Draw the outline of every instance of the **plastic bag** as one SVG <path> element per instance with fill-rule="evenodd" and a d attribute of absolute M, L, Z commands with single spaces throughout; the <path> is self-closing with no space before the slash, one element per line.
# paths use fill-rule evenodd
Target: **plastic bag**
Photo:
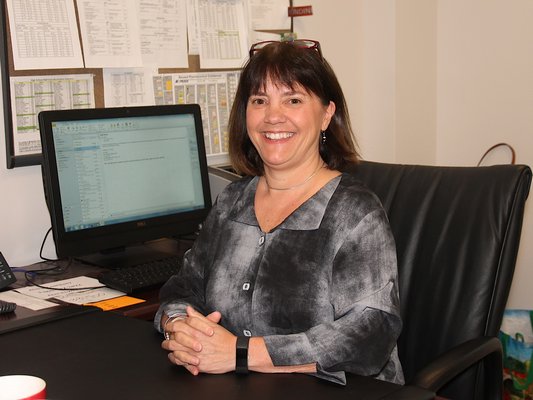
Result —
<path fill-rule="evenodd" d="M 533 310 L 506 310 L 503 319 L 499 334 L 499 337 L 502 343 L 504 359 L 503 362 L 504 371 L 503 375 L 504 387 L 504 400 L 520 400 L 533 399 Z"/>

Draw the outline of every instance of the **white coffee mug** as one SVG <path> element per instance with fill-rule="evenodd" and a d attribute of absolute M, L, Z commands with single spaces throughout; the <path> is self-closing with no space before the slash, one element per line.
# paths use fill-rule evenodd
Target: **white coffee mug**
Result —
<path fill-rule="evenodd" d="M 46 382 L 42 379 L 38 377 L 27 375 L 7 375 L 5 376 L 0 376 L 0 400 L 37 400 L 46 399 Z"/>

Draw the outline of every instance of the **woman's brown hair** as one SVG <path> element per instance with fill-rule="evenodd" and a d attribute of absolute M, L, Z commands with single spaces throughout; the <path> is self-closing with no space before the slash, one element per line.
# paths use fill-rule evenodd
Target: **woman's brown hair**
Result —
<path fill-rule="evenodd" d="M 326 143 L 320 142 L 319 153 L 330 169 L 343 170 L 349 165 L 356 163 L 359 157 L 350 121 L 345 99 L 339 83 L 330 65 L 317 51 L 293 45 L 289 42 L 274 42 L 267 45 L 252 55 L 244 67 L 240 78 L 229 119 L 228 129 L 229 133 L 229 155 L 233 168 L 239 173 L 245 175 L 263 175 L 264 171 L 263 162 L 248 136 L 246 124 L 246 110 L 248 102 L 250 96 L 263 90 L 269 78 L 275 83 L 291 88 L 295 85 L 300 85 L 309 92 L 315 94 L 326 107 L 331 100 L 336 105 L 336 111 L 325 133 L 326 137 Z"/>

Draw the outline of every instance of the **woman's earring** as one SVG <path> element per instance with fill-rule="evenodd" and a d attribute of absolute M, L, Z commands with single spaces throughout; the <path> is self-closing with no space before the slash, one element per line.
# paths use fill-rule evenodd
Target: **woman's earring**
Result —
<path fill-rule="evenodd" d="M 326 133 L 325 131 L 321 131 L 321 142 L 323 145 L 326 144 Z"/>

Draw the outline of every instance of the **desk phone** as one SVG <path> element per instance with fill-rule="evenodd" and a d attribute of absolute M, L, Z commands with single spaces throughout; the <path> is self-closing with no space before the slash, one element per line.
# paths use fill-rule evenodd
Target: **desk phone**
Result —
<path fill-rule="evenodd" d="M 7 286 L 16 281 L 16 278 L 11 270 L 11 269 L 8 264 L 1 252 L 0 253 L 0 289 L 1 289 Z"/>
<path fill-rule="evenodd" d="M 0 289 L 8 286 L 16 281 L 16 278 L 10 268 L 1 252 L 0 253 Z M 7 302 L 0 300 L 0 314 L 8 312 L 14 311 L 17 305 L 14 303 Z"/>

